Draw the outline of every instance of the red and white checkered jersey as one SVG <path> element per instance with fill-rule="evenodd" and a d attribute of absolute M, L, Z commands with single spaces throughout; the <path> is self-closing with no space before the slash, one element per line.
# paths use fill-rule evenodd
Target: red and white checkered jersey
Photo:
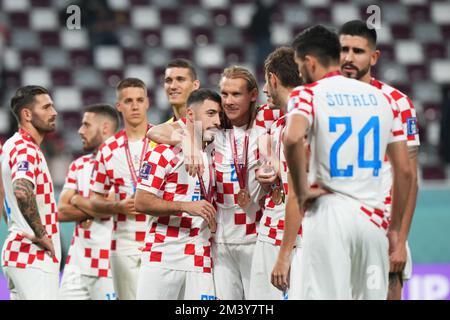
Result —
<path fill-rule="evenodd" d="M 220 243 L 248 243 L 255 242 L 257 238 L 257 228 L 262 215 L 262 209 L 260 203 L 261 198 L 265 195 L 259 183 L 256 179 L 256 171 L 258 167 L 259 152 L 258 143 L 258 139 L 267 133 L 270 129 L 271 124 L 278 118 L 281 110 L 271 110 L 266 106 L 259 109 L 252 127 L 248 131 L 249 135 L 247 181 L 246 187 L 250 194 L 251 204 L 244 210 L 237 204 L 237 197 L 240 190 L 240 187 L 233 159 L 233 155 L 230 147 L 232 143 L 229 132 L 224 130 L 217 134 L 214 141 L 214 159 L 216 182 L 217 228 L 215 235 L 215 242 Z M 239 163 L 244 164 L 244 159 L 243 148 L 245 137 L 246 127 L 234 127 L 234 135 L 236 140 L 238 159 Z"/>
<path fill-rule="evenodd" d="M 272 192 L 269 192 L 266 197 L 265 202 L 265 207 L 263 211 L 263 216 L 258 231 L 258 240 L 270 243 L 280 247 L 282 241 L 284 229 L 285 202 L 278 205 L 275 204 L 272 199 Z M 272 155 L 274 159 L 272 161 L 279 175 L 286 197 L 288 190 L 288 169 L 286 160 L 284 156 L 282 141 L 282 136 L 285 126 L 285 115 L 272 124 L 270 132 L 271 137 Z"/>
<path fill-rule="evenodd" d="M 4 143 L 1 159 L 2 176 L 5 193 L 5 207 L 8 218 L 8 236 L 4 244 L 2 252 L 2 266 L 25 268 L 37 268 L 47 272 L 55 273 L 59 272 L 61 253 L 59 226 L 57 219 L 57 207 L 54 195 L 54 190 L 52 181 L 45 157 L 39 147 L 27 132 L 20 130 Z M 20 210 L 13 189 L 13 183 L 19 179 L 25 179 L 33 183 L 37 208 L 43 225 L 55 248 L 56 257 L 52 258 L 41 248 L 22 236 L 22 234 L 35 235 Z"/>
<path fill-rule="evenodd" d="M 99 277 L 111 277 L 109 262 L 109 258 L 113 225 L 113 220 L 111 216 L 107 218 L 98 218 L 92 219 L 92 222 L 88 228 L 83 228 L 83 223 L 77 222 L 75 228 L 74 233 L 69 250 L 66 264 L 76 268 L 84 275 Z M 90 179 L 95 161 L 95 157 L 92 153 L 80 157 L 71 163 L 63 189 L 75 190 L 79 194 L 84 197 L 89 197 L 90 183 Z"/>
<path fill-rule="evenodd" d="M 212 273 L 211 244 L 211 232 L 205 220 L 198 216 L 193 216 L 183 211 L 174 215 L 159 217 L 152 220 L 151 226 L 146 238 L 141 260 L 142 265 L 155 265 L 170 269 L 177 270 Z M 201 201 L 201 189 L 198 177 L 191 177 L 186 171 L 184 164 L 184 157 L 181 148 L 161 144 L 156 146 L 151 152 L 147 153 L 146 159 L 140 174 L 139 189 L 149 192 L 166 201 Z M 210 183 L 209 170 L 205 170 L 203 177 L 206 190 Z M 203 152 L 203 161 L 207 166 L 210 162 Z"/>
<path fill-rule="evenodd" d="M 135 185 L 128 164 L 125 145 L 126 139 L 126 134 L 123 129 L 114 136 L 107 139 L 98 151 L 92 174 L 90 190 L 107 196 L 112 187 L 117 201 L 123 200 L 134 195 L 135 191 Z M 122 214 L 118 214 L 113 216 L 113 229 L 111 245 L 111 255 L 135 255 L 141 253 L 140 249 L 144 244 L 145 234 L 147 230 L 149 218 L 143 214 L 134 216 Z M 139 176 L 141 154 L 144 142 L 140 140 L 136 142 L 129 142 L 130 151 L 136 174 L 136 176 Z"/>
<path fill-rule="evenodd" d="M 397 105 L 400 111 L 400 118 L 402 122 L 404 132 L 406 133 L 407 141 L 407 145 L 410 147 L 416 147 L 420 145 L 419 132 L 417 122 L 416 112 L 413 104 L 409 97 L 395 88 L 373 78 L 372 77 L 371 84 L 393 99 Z M 392 170 L 391 165 L 386 156 L 385 157 L 382 170 L 383 184 L 383 192 L 385 195 L 385 203 L 388 216 L 390 216 L 391 204 Z"/>
<path fill-rule="evenodd" d="M 405 140 L 398 109 L 388 96 L 381 91 L 366 83 L 344 77 L 338 72 L 333 72 L 317 82 L 294 89 L 290 98 L 288 108 L 291 118 L 295 115 L 302 115 L 310 122 L 311 153 L 311 163 L 315 164 L 312 168 L 317 184 L 330 190 L 359 200 L 362 204 L 371 208 L 384 209 L 384 198 L 382 192 L 382 180 L 381 169 L 387 146 L 390 143 Z M 382 213 L 377 224 L 381 225 L 385 218 Z"/>

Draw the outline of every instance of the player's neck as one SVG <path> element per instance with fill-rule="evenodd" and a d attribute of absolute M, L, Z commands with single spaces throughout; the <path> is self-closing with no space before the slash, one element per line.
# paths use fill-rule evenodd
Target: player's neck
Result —
<path fill-rule="evenodd" d="M 125 128 L 125 132 L 129 141 L 135 141 L 143 139 L 146 135 L 148 129 L 147 121 L 143 121 L 143 122 L 137 125 L 133 125 L 125 122 L 124 126 Z"/>
<path fill-rule="evenodd" d="M 183 105 L 172 105 L 172 108 L 175 119 L 178 120 L 182 118 L 186 117 L 186 106 L 185 104 Z"/>
<path fill-rule="evenodd" d="M 338 71 L 340 72 L 340 66 L 338 65 L 329 65 L 331 66 L 324 68 L 326 67 L 321 68 L 317 71 L 316 75 L 317 79 L 314 81 L 317 81 L 323 79 L 327 74 Z"/>
<path fill-rule="evenodd" d="M 27 124 L 23 124 L 19 125 L 19 128 L 27 132 L 38 146 L 40 146 L 46 134 L 39 131 L 33 126 L 31 124 L 25 123 Z"/>
<path fill-rule="evenodd" d="M 293 88 L 285 88 L 283 93 L 280 96 L 281 102 L 280 109 L 284 115 L 285 114 L 287 113 L 287 107 L 290 95 L 293 90 Z"/>
<path fill-rule="evenodd" d="M 249 123 L 251 119 L 251 113 L 249 109 L 249 112 L 247 112 L 239 118 L 238 119 L 230 120 L 232 126 L 237 127 L 249 126 Z"/>
<path fill-rule="evenodd" d="M 359 80 L 368 84 L 372 83 L 371 82 L 372 77 L 370 73 L 371 72 L 367 72 L 364 76 L 359 79 Z"/>

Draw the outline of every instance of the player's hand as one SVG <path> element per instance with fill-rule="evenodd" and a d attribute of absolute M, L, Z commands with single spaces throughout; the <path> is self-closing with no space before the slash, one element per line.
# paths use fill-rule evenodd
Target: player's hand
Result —
<path fill-rule="evenodd" d="M 313 188 L 308 188 L 305 193 L 304 191 L 303 197 L 297 197 L 298 201 L 299 208 L 303 208 L 305 212 L 312 204 L 313 204 L 316 199 L 322 196 L 331 193 L 327 190 L 319 187 L 315 187 Z"/>
<path fill-rule="evenodd" d="M 199 201 L 195 201 L 189 202 L 185 202 L 183 211 L 195 216 L 199 216 L 203 218 L 210 226 L 214 226 L 215 222 L 215 217 L 216 211 L 213 205 L 207 201 L 205 200 L 201 200 Z"/>
<path fill-rule="evenodd" d="M 201 176 L 203 176 L 204 172 L 204 166 L 202 157 L 197 155 L 191 155 L 189 156 L 185 156 L 185 168 L 187 172 L 191 177 L 196 177 L 197 173 Z"/>
<path fill-rule="evenodd" d="M 135 201 L 133 196 L 132 198 L 128 198 L 120 201 L 118 206 L 119 210 L 119 213 L 129 215 L 135 215 L 140 214 L 136 211 L 135 206 Z"/>
<path fill-rule="evenodd" d="M 289 289 L 290 275 L 290 261 L 289 257 L 280 253 L 274 266 L 271 275 L 271 282 L 275 287 L 281 291 L 285 292 Z"/>
<path fill-rule="evenodd" d="M 404 243 L 398 243 L 394 252 L 391 253 L 389 257 L 390 265 L 390 272 L 396 273 L 399 272 L 403 272 L 404 269 L 406 264 L 407 256 L 406 244 Z"/>
<path fill-rule="evenodd" d="M 22 236 L 26 238 L 46 251 L 44 252 L 47 253 L 51 258 L 55 258 L 56 256 L 54 246 L 52 240 L 46 235 L 45 235 L 40 238 L 36 237 L 35 235 L 31 235 L 26 233 L 22 233 Z"/>
<path fill-rule="evenodd" d="M 387 233 L 388 240 L 389 244 L 389 254 L 390 272 L 398 272 L 402 271 L 406 262 L 406 247 L 402 249 L 400 244 L 398 240 L 398 231 L 390 230 Z M 403 250 L 404 252 L 405 257 L 404 259 L 404 263 L 402 262 Z M 402 267 L 401 269 L 399 268 Z"/>
<path fill-rule="evenodd" d="M 270 190 L 271 185 L 276 181 L 278 177 L 277 176 L 275 171 L 271 165 L 270 162 L 259 167 L 256 171 L 256 172 L 255 176 L 257 181 L 261 184 L 262 188 L 266 191 Z"/>

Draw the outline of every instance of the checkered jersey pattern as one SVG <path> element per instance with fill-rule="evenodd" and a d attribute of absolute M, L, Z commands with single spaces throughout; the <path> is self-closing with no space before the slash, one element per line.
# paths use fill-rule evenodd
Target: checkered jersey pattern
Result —
<path fill-rule="evenodd" d="M 78 222 L 76 224 L 67 259 L 65 264 L 77 267 L 81 274 L 96 277 L 111 277 L 109 265 L 109 260 L 113 222 L 111 217 L 101 219 L 97 218 L 93 219 L 89 227 L 84 228 L 82 223 Z M 89 197 L 90 181 L 91 174 L 95 163 L 95 156 L 91 154 L 80 157 L 71 163 L 63 189 L 69 189 L 74 190 L 83 197 Z"/>
<path fill-rule="evenodd" d="M 125 148 L 126 134 L 123 130 L 106 140 L 97 153 L 91 178 L 91 183 L 90 190 L 102 194 L 107 195 L 113 188 L 115 195 L 115 199 L 119 201 L 133 196 L 135 192 L 134 182 L 128 165 Z M 118 214 L 113 216 L 113 229 L 111 245 L 111 255 L 135 255 L 140 254 L 144 241 L 149 219 L 146 215 L 142 214 L 134 216 L 128 216 L 124 214 Z M 130 142 L 130 152 L 133 158 L 140 158 L 142 144 L 135 149 Z M 139 176 L 139 167 L 135 165 L 136 175 Z"/>
<path fill-rule="evenodd" d="M 247 190 L 250 192 L 251 204 L 244 210 L 238 206 L 237 198 L 240 188 L 230 146 L 232 142 L 228 131 L 222 131 L 216 135 L 214 142 L 215 151 L 214 156 L 216 183 L 217 225 L 217 230 L 215 234 L 215 241 L 218 243 L 235 243 L 235 244 L 256 242 L 257 236 L 257 228 L 262 215 L 262 209 L 259 201 L 266 196 L 256 178 L 256 172 L 258 165 L 259 153 L 258 140 L 269 131 L 272 123 L 276 120 L 279 115 L 279 110 L 270 110 L 267 106 L 259 109 L 254 123 L 249 132 L 248 166 L 247 179 Z M 234 132 L 236 141 L 239 163 L 243 163 L 243 149 L 245 134 L 245 127 L 234 127 Z"/>
<path fill-rule="evenodd" d="M 273 123 L 283 115 L 281 110 L 279 109 L 271 109 L 267 104 L 263 104 L 265 105 L 260 106 L 256 115 L 255 122 L 255 126 L 262 127 L 260 128 L 265 128 L 267 132 L 269 132 Z"/>
<path fill-rule="evenodd" d="M 400 118 L 402 123 L 403 129 L 406 134 L 407 140 L 407 145 L 410 147 L 415 147 L 420 145 L 419 134 L 417 123 L 416 112 L 413 104 L 409 97 L 395 88 L 373 78 L 372 79 L 371 84 L 382 91 L 385 94 L 395 101 L 400 111 Z M 386 196 L 384 201 L 386 213 L 389 219 L 390 215 L 392 201 L 391 197 L 392 177 L 391 165 L 387 157 L 385 157 L 382 170 L 383 184 L 383 192 Z"/>
<path fill-rule="evenodd" d="M 211 243 L 211 231 L 203 218 L 183 212 L 174 215 L 158 217 L 152 220 L 151 226 L 146 238 L 141 260 L 143 265 L 157 265 L 168 269 L 208 273 L 212 272 Z M 201 200 L 200 184 L 197 177 L 191 177 L 185 170 L 183 153 L 180 148 L 164 145 L 159 145 L 146 155 L 144 166 L 141 172 L 138 189 L 151 193 L 166 201 L 181 201 L 188 202 Z M 210 182 L 209 170 L 205 170 L 203 178 L 207 189 Z M 210 163 L 204 153 L 204 164 Z"/>
<path fill-rule="evenodd" d="M 285 203 L 277 205 L 272 201 L 272 192 L 269 192 L 266 197 L 265 202 L 265 207 L 263 211 L 263 215 L 261 221 L 258 231 L 258 240 L 270 243 L 277 246 L 280 246 L 282 241 L 284 229 Z M 281 178 L 281 182 L 286 196 L 287 196 L 288 186 L 288 169 L 286 160 L 284 156 L 282 141 L 280 141 L 280 135 L 285 127 L 285 115 L 272 124 L 270 132 L 272 143 L 272 154 L 275 159 L 273 162 L 279 169 Z M 280 150 L 280 159 L 278 159 L 278 150 Z"/>
<path fill-rule="evenodd" d="M 381 167 L 372 167 L 371 159 L 375 159 L 374 152 L 375 148 L 367 147 L 363 149 L 366 142 L 360 143 L 361 137 L 369 141 L 368 145 L 373 146 L 373 140 L 365 137 L 373 137 L 375 130 L 380 133 L 376 137 L 379 141 L 379 158 L 383 159 L 387 145 L 394 142 L 405 140 L 397 106 L 389 96 L 365 83 L 346 78 L 338 73 L 332 73 L 315 83 L 295 88 L 291 94 L 288 107 L 291 115 L 300 114 L 307 118 L 310 124 L 311 152 L 311 162 L 315 179 L 318 184 L 336 192 L 344 194 L 359 200 L 365 206 L 373 208 L 384 209 L 384 197 L 380 197 L 382 185 Z M 364 151 L 362 158 L 354 150 Z M 335 120 L 333 131 L 331 120 Z M 371 164 L 366 166 L 367 161 Z"/>
<path fill-rule="evenodd" d="M 57 208 L 54 193 L 53 185 L 46 161 L 39 147 L 25 131 L 20 130 L 7 140 L 3 148 L 3 153 L 1 157 L 2 175 L 5 191 L 5 201 L 8 214 L 8 229 L 9 233 L 4 245 L 2 253 L 2 265 L 11 267 L 24 268 L 38 268 L 47 272 L 59 272 L 59 262 L 61 258 L 61 253 L 59 229 L 59 224 L 57 220 Z M 34 234 L 21 212 L 13 191 L 13 183 L 19 179 L 25 179 L 33 183 L 37 207 L 43 225 L 54 246 L 56 255 L 53 259 L 41 248 L 22 236 L 24 233 L 32 235 Z"/>

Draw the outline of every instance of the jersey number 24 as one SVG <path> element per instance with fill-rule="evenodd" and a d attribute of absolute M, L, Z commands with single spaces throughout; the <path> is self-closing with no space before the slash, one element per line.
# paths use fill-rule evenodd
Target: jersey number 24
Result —
<path fill-rule="evenodd" d="M 379 118 L 376 116 L 372 116 L 358 133 L 358 168 L 373 168 L 373 176 L 378 176 L 382 163 L 380 159 L 380 129 Z M 330 170 L 331 177 L 353 177 L 353 165 L 348 165 L 343 169 L 338 168 L 338 154 L 339 150 L 342 146 L 352 134 L 352 123 L 350 117 L 329 117 L 329 132 L 336 132 L 338 125 L 344 125 L 344 131 L 340 137 L 335 142 L 332 146 L 330 152 Z M 373 160 L 368 160 L 364 159 L 366 146 L 365 139 L 366 135 L 373 131 Z"/>

